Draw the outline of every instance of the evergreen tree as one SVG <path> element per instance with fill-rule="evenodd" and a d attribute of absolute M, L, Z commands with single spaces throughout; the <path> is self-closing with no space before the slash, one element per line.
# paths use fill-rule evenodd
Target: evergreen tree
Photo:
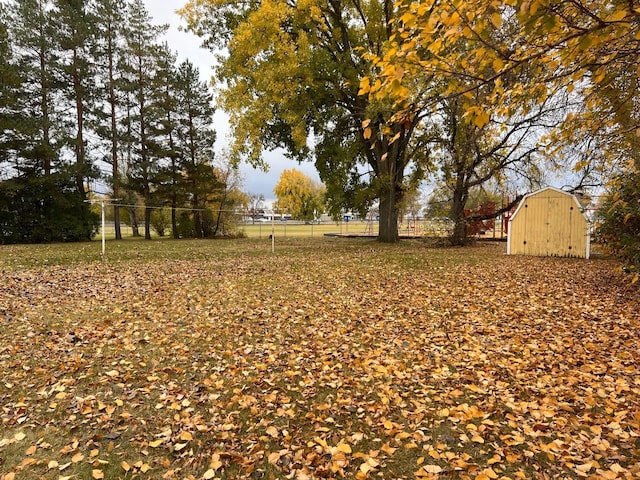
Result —
<path fill-rule="evenodd" d="M 177 137 L 181 168 L 185 183 L 184 187 L 188 196 L 193 212 L 193 220 L 196 237 L 205 237 L 206 233 L 203 225 L 202 210 L 206 207 L 207 194 L 216 189 L 219 184 L 213 168 L 214 152 L 214 146 L 216 134 L 212 127 L 214 110 L 213 105 L 213 97 L 207 84 L 200 80 L 198 69 L 188 60 L 182 63 L 178 68 L 175 92 L 178 102 L 178 118 Z"/>
<path fill-rule="evenodd" d="M 154 157 L 156 136 L 155 127 L 161 120 L 158 116 L 156 85 L 154 81 L 158 68 L 158 55 L 159 49 L 157 43 L 158 36 L 166 30 L 167 26 L 153 26 L 149 15 L 142 0 L 135 0 L 130 6 L 130 14 L 125 36 L 126 42 L 126 58 L 122 65 L 126 74 L 125 87 L 129 102 L 127 115 L 128 131 L 128 139 L 131 143 L 127 183 L 130 188 L 142 196 L 145 203 L 145 239 L 151 239 L 151 211 L 153 203 L 153 195 L 159 167 Z"/>
<path fill-rule="evenodd" d="M 60 86 L 55 74 L 59 63 L 58 53 L 52 40 L 55 36 L 50 10 L 50 2 L 46 0 L 17 0 L 9 6 L 9 15 L 18 68 L 22 76 L 21 100 L 20 111 L 25 120 L 21 126 L 21 131 L 15 133 L 15 138 L 20 144 L 20 162 L 15 166 L 19 171 L 31 175 L 50 175 L 59 163 L 63 129 L 59 112 L 62 106 L 57 100 L 57 93 Z"/>
<path fill-rule="evenodd" d="M 56 11 L 51 2 L 44 0 L 17 0 L 3 7 L 8 34 L 2 32 L 2 48 L 8 53 L 5 62 L 9 68 L 3 70 L 2 100 L 10 127 L 2 130 L 2 142 L 4 153 L 10 157 L 11 165 L 6 179 L 0 183 L 0 236 L 2 242 L 43 242 L 87 240 L 94 234 L 98 218 L 90 213 L 85 200 L 84 182 L 77 179 L 85 177 L 84 168 L 78 168 L 78 164 L 68 165 L 63 160 L 68 151 L 70 129 L 77 122 L 69 122 L 66 113 L 73 110 L 64 91 L 73 91 L 73 81 L 66 82 L 70 87 L 65 90 L 65 64 L 62 58 L 62 39 L 67 38 L 54 23 Z M 9 60 L 11 51 L 15 54 L 13 61 Z M 10 41 L 13 50 L 7 50 Z"/>
<path fill-rule="evenodd" d="M 102 159 L 111 166 L 111 183 L 113 198 L 119 199 L 121 186 L 120 157 L 119 145 L 120 135 L 118 128 L 118 117 L 123 103 L 121 97 L 121 74 L 118 68 L 118 64 L 124 53 L 123 37 L 126 18 L 126 4 L 124 0 L 104 0 L 95 4 L 95 26 L 94 59 L 99 87 L 103 101 L 98 106 L 95 113 L 96 117 L 96 123 L 94 127 L 97 134 L 106 144 L 107 152 Z M 115 204 L 113 213 L 116 239 L 122 239 L 120 212 L 119 206 Z"/>
<path fill-rule="evenodd" d="M 11 164 L 9 158 L 15 148 L 15 134 L 16 126 L 20 123 L 18 107 L 18 100 L 20 84 L 20 76 L 14 61 L 9 35 L 8 26 L 5 22 L 6 16 L 6 7 L 0 2 L 0 166 L 4 165 L 0 175 L 0 179 L 11 174 Z"/>
<path fill-rule="evenodd" d="M 184 203 L 184 191 L 177 149 L 176 136 L 178 111 L 178 99 L 175 91 L 180 89 L 175 66 L 176 56 L 169 48 L 167 44 L 163 44 L 159 52 L 158 73 L 155 78 L 157 86 L 159 114 L 161 118 L 160 127 L 161 140 L 158 144 L 156 153 L 163 163 L 159 175 L 158 196 L 164 201 L 169 202 L 171 209 L 171 219 L 172 231 L 174 238 L 179 238 L 177 208 Z"/>
<path fill-rule="evenodd" d="M 93 36 L 94 30 L 92 16 L 87 12 L 85 0 L 55 0 L 54 20 L 61 54 L 60 65 L 62 94 L 74 113 L 74 124 L 70 126 L 68 142 L 72 146 L 75 163 L 71 173 L 75 178 L 75 184 L 84 207 L 80 209 L 81 221 L 89 234 L 88 222 L 90 206 L 85 201 L 88 196 L 86 185 L 89 179 L 97 176 L 92 169 L 92 163 L 87 152 L 87 144 L 88 116 L 93 107 L 96 92 L 92 86 L 94 78 L 90 40 Z"/>

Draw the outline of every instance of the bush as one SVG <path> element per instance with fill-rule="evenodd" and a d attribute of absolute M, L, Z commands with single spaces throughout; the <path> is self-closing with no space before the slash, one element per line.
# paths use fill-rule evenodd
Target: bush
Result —
<path fill-rule="evenodd" d="M 606 248 L 610 252 L 622 258 L 626 263 L 626 271 L 634 274 L 634 281 L 637 281 L 640 274 L 640 173 L 636 171 L 631 171 L 615 177 L 612 183 L 610 192 L 607 196 L 600 210 L 600 225 L 597 232 L 597 238 Z"/>
<path fill-rule="evenodd" d="M 85 202 L 84 192 L 79 192 L 71 177 L 63 172 L 44 176 L 21 176 L 0 182 L 0 243 L 42 243 L 84 241 L 89 240 L 97 233 L 100 217 L 96 212 L 92 211 L 89 204 Z"/>
<path fill-rule="evenodd" d="M 170 210 L 166 208 L 160 209 L 154 209 L 151 214 L 151 219 L 150 221 L 152 229 L 162 238 L 170 229 L 171 225 L 171 215 Z"/>

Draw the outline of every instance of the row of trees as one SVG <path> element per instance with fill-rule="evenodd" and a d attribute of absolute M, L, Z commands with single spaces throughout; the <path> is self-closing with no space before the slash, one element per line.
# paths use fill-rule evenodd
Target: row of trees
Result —
<path fill-rule="evenodd" d="M 637 75 L 639 15 L 632 2 L 617 0 L 608 2 L 525 0 L 462 2 L 458 1 L 328 0 L 249 2 L 241 3 L 224 0 L 190 0 L 181 12 L 188 25 L 220 56 L 217 74 L 227 85 L 220 98 L 236 132 L 233 154 L 259 166 L 263 150 L 284 147 L 292 158 L 303 160 L 313 156 L 334 211 L 357 208 L 367 210 L 374 201 L 379 201 L 381 241 L 398 241 L 398 219 L 405 197 L 427 177 L 435 177 L 450 193 L 455 224 L 454 243 L 466 242 L 464 208 L 472 192 L 487 185 L 519 184 L 521 192 L 537 186 L 547 165 L 573 174 L 573 188 L 600 183 L 602 174 L 619 169 L 638 149 L 620 148 L 637 129 Z"/>
<path fill-rule="evenodd" d="M 0 203 L 0 237 L 2 242 L 33 242 L 90 239 L 97 229 L 97 219 L 87 202 L 90 198 L 90 185 L 109 189 L 115 204 L 134 205 L 139 197 L 144 205 L 144 235 L 150 238 L 152 208 L 159 205 L 171 206 L 173 232 L 194 236 L 212 235 L 220 225 L 208 228 L 203 220 L 204 213 L 213 201 L 218 210 L 228 209 L 234 174 L 225 167 L 214 168 L 214 142 L 212 93 L 194 65 L 188 61 L 177 64 L 176 56 L 160 38 L 166 27 L 153 24 L 141 0 L 13 0 L 0 3 Z M 114 206 L 116 236 L 120 239 L 120 207 Z M 187 218 L 176 213 L 181 206 L 192 210 Z M 178 228 L 180 218 L 192 226 Z M 131 208 L 128 216 L 135 216 L 135 209 Z"/>

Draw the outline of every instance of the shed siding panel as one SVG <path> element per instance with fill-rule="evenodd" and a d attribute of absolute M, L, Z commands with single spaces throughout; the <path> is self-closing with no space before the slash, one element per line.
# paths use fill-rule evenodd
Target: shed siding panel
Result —
<path fill-rule="evenodd" d="M 587 257 L 588 225 L 573 196 L 551 189 L 545 189 L 524 199 L 512 221 L 510 233 L 510 253 L 541 256 L 556 256 Z"/>

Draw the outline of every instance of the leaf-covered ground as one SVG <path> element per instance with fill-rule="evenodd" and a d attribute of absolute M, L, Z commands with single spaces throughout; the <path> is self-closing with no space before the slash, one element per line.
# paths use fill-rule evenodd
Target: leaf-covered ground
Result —
<path fill-rule="evenodd" d="M 42 479 L 381 478 L 473 478 L 640 478 L 640 295 L 617 273 L 615 261 L 506 257 L 503 244 L 480 245 L 469 249 L 433 249 L 415 241 L 387 247 L 368 240 L 288 240 L 272 255 L 266 241 L 109 243 L 109 261 L 103 264 L 96 259 L 97 246 L 0 247 L 0 479 Z"/>

